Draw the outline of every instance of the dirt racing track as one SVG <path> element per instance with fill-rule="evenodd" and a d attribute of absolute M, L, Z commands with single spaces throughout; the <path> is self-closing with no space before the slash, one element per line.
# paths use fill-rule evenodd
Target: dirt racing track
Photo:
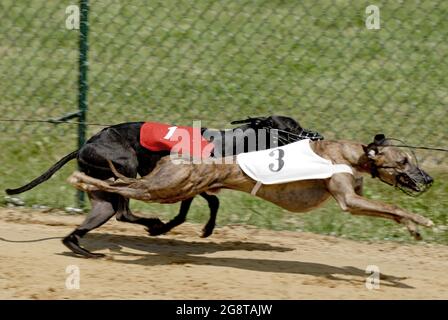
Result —
<path fill-rule="evenodd" d="M 217 228 L 211 238 L 203 239 L 199 237 L 201 226 L 194 224 L 184 224 L 168 235 L 157 237 L 148 237 L 142 227 L 118 222 L 114 220 L 88 235 L 83 242 L 88 249 L 108 254 L 108 258 L 96 260 L 75 257 L 61 244 L 60 237 L 69 233 L 84 217 L 19 209 L 4 209 L 0 209 L 0 299 L 103 299 L 107 298 L 154 299 L 328 299 L 332 298 L 373 299 L 448 299 L 448 248 L 444 246 L 424 244 L 406 245 L 389 242 L 375 243 L 356 242 L 343 239 L 300 232 L 270 231 L 240 225 Z M 370 276 L 366 272 L 367 265 L 376 265 L 380 271 L 380 288 L 371 290 L 366 289 L 366 279 Z M 79 289 L 67 289 L 66 282 L 72 273 L 66 273 L 68 266 L 75 266 L 80 272 Z"/>

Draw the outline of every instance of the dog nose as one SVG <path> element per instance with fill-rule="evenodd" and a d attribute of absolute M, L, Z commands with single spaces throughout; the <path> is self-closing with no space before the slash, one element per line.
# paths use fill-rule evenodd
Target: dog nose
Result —
<path fill-rule="evenodd" d="M 432 184 L 434 181 L 434 179 L 432 177 L 427 174 L 425 174 L 425 179 L 428 184 Z"/>
<path fill-rule="evenodd" d="M 423 177 L 425 184 L 429 185 L 433 183 L 434 181 L 432 177 L 424 171 L 420 169 L 421 174 Z"/>
<path fill-rule="evenodd" d="M 302 129 L 302 131 L 301 133 L 303 136 L 312 140 L 323 140 L 324 138 L 320 133 L 310 130 L 306 129 Z"/>

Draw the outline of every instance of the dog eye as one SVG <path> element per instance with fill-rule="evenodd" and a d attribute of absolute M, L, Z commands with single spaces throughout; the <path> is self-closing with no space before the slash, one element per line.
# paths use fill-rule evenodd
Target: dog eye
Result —
<path fill-rule="evenodd" d="M 399 161 L 399 164 L 402 165 L 406 165 L 408 163 L 408 159 L 406 158 L 402 159 L 404 160 Z"/>

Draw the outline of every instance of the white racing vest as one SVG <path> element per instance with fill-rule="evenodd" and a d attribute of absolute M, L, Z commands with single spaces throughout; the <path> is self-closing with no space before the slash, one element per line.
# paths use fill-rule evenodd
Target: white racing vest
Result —
<path fill-rule="evenodd" d="M 325 179 L 330 177 L 336 173 L 346 173 L 353 174 L 352 168 L 344 164 L 334 164 L 329 160 L 323 158 L 316 154 L 311 148 L 309 139 L 305 139 L 281 147 L 258 151 L 238 154 L 236 158 L 238 164 L 246 175 L 258 182 L 252 193 L 255 194 L 261 184 L 278 184 L 302 180 L 319 179 Z"/>

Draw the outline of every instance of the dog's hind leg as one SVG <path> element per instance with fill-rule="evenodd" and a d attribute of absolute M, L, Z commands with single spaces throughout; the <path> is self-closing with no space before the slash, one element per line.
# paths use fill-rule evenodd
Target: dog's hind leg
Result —
<path fill-rule="evenodd" d="M 163 234 L 168 232 L 175 227 L 185 222 L 189 210 L 192 202 L 194 198 L 190 198 L 181 202 L 181 206 L 179 212 L 173 219 L 168 222 L 164 224 L 156 224 L 152 227 L 148 227 L 148 231 L 150 235 L 154 236 Z M 210 210 L 210 217 L 207 223 L 203 228 L 201 237 L 205 238 L 212 234 L 215 226 L 217 213 L 219 206 L 219 199 L 214 195 L 210 195 L 204 192 L 200 194 L 208 203 Z"/>
<path fill-rule="evenodd" d="M 147 229 L 149 233 L 151 236 L 155 236 L 160 235 L 166 233 L 175 227 L 185 222 L 188 211 L 194 198 L 189 198 L 189 199 L 182 201 L 181 204 L 179 212 L 175 217 L 168 222 L 167 223 L 155 224 Z"/>
<path fill-rule="evenodd" d="M 91 202 L 91 211 L 85 219 L 84 222 L 71 233 L 62 240 L 63 244 L 75 253 L 90 258 L 94 258 L 103 257 L 103 254 L 93 253 L 81 247 L 79 243 L 80 239 L 88 232 L 102 225 L 115 215 L 116 209 L 114 206 L 112 199 L 115 196 L 102 191 L 96 191 L 88 194 Z"/>
<path fill-rule="evenodd" d="M 199 194 L 206 200 L 207 200 L 210 211 L 210 217 L 203 229 L 202 237 L 204 238 L 210 236 L 213 232 L 216 222 L 217 213 L 219 208 L 219 200 L 217 196 L 208 194 L 204 192 L 204 193 Z"/>
<path fill-rule="evenodd" d="M 116 218 L 118 221 L 125 222 L 142 225 L 148 228 L 156 228 L 164 225 L 162 221 L 158 218 L 149 218 L 141 217 L 134 215 L 131 211 L 129 207 L 129 199 L 119 195 L 116 195 L 118 199 L 118 206 L 116 214 Z"/>
<path fill-rule="evenodd" d="M 159 219 L 141 218 L 134 215 L 130 212 L 129 205 L 129 199 L 124 198 L 120 195 L 109 193 L 102 191 L 95 191 L 88 194 L 91 202 L 91 211 L 80 226 L 63 239 L 63 244 L 75 253 L 90 258 L 96 258 L 103 257 L 105 254 L 93 253 L 82 247 L 79 243 L 80 239 L 90 231 L 99 227 L 109 220 L 112 216 L 117 215 L 117 220 L 140 224 L 147 226 L 151 226 L 154 224 L 162 223 Z"/>

